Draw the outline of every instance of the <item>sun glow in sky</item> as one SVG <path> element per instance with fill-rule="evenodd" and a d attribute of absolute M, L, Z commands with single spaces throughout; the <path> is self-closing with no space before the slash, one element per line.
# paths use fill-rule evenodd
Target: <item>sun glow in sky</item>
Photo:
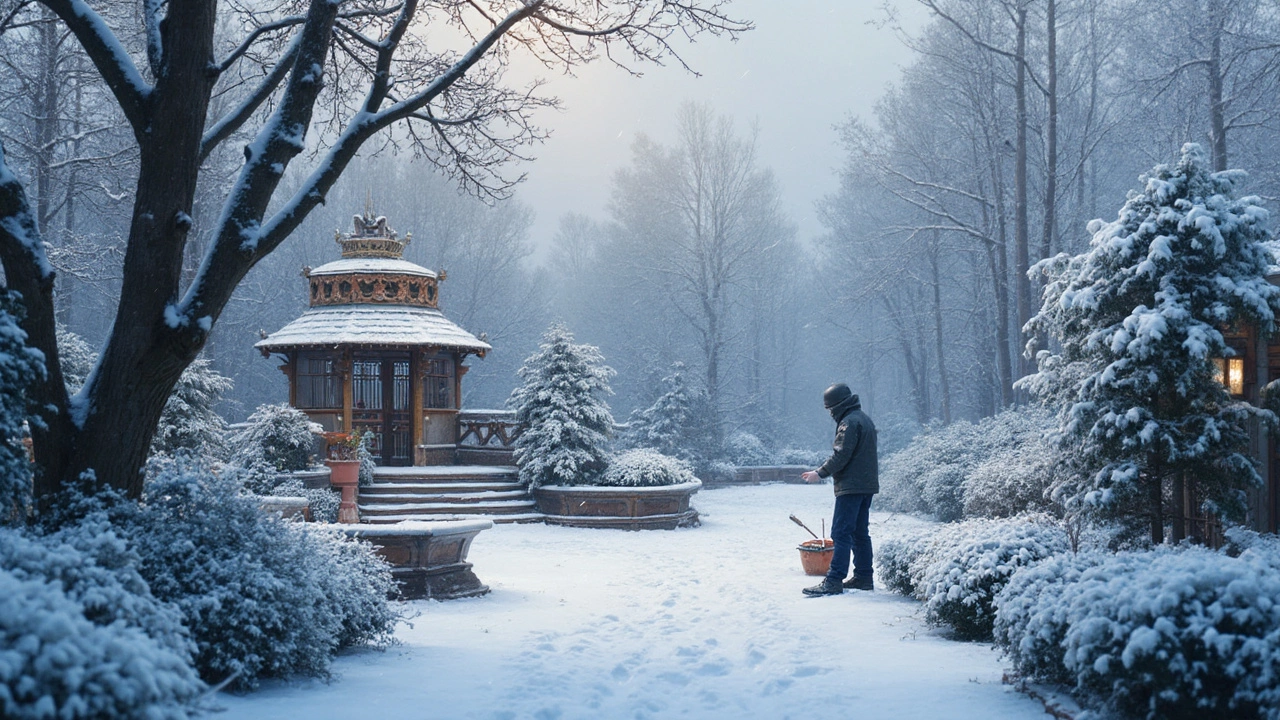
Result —
<path fill-rule="evenodd" d="M 529 176 L 516 195 L 537 211 L 532 240 L 543 248 L 554 234 L 561 214 L 575 212 L 605 219 L 612 174 L 629 162 L 631 144 L 640 132 L 667 143 L 674 133 L 674 110 L 687 100 L 706 102 L 719 113 L 731 116 L 743 134 L 757 124 L 760 162 L 774 170 L 781 190 L 784 209 L 796 225 L 799 239 L 806 242 L 822 232 L 814 202 L 836 188 L 841 155 L 835 126 L 851 115 L 869 116 L 887 85 L 895 81 L 910 55 L 892 28 L 880 26 L 886 15 L 881 3 L 873 0 L 736 0 L 729 9 L 730 16 L 751 20 L 757 27 L 736 43 L 709 37 L 681 48 L 682 56 L 701 76 L 694 76 L 673 62 L 664 67 L 645 67 L 643 77 L 635 78 L 608 63 L 599 61 L 578 70 L 576 76 L 546 74 L 547 91 L 561 99 L 563 110 L 545 112 L 538 120 L 554 132 L 550 140 L 532 150 L 537 159 L 523 168 Z M 899 21 L 912 32 L 926 19 L 916 2 L 898 0 Z"/>

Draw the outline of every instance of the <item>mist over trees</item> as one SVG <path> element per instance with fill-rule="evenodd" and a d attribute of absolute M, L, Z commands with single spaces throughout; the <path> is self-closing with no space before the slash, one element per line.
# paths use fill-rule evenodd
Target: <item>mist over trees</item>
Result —
<path fill-rule="evenodd" d="M 1115 211 L 1141 171 L 1174 157 L 1184 141 L 1201 142 L 1214 169 L 1245 167 L 1248 193 L 1280 196 L 1276 126 L 1280 105 L 1280 13 L 1265 2 L 1216 0 L 914 0 L 930 19 L 909 31 L 885 15 L 915 58 L 867 116 L 833 117 L 838 187 L 817 206 L 825 233 L 800 238 L 759 144 L 787 132 L 709 105 L 672 101 L 669 121 L 636 140 L 629 161 L 612 169 L 607 207 L 580 207 L 547 239 L 530 234 L 538 209 L 513 196 L 517 163 L 545 132 L 532 118 L 553 100 L 502 84 L 506 55 L 469 59 L 472 75 L 452 78 L 436 109 L 406 114 L 380 78 L 372 35 L 395 39 L 385 50 L 409 54 L 387 67 L 420 86 L 448 70 L 447 63 L 395 28 L 408 6 L 370 8 L 331 19 L 331 46 L 323 51 L 326 86 L 311 97 L 307 115 L 317 128 L 296 154 L 283 146 L 278 178 L 252 179 L 276 166 L 244 152 L 285 106 L 307 22 L 278 7 L 274 15 L 200 25 L 218 62 L 185 162 L 199 169 L 179 208 L 155 186 L 139 196 L 148 167 L 135 79 L 157 94 L 185 54 L 178 32 L 109 4 L 92 8 L 103 23 L 90 29 L 74 19 L 78 2 L 0 3 L 0 132 L 6 166 L 23 189 L 31 227 L 57 276 L 44 308 L 41 276 L 11 241 L 4 284 L 34 297 L 32 342 L 50 354 L 57 326 L 76 331 L 94 351 L 111 350 L 83 396 L 120 397 L 140 367 L 160 368 L 157 385 L 172 389 L 183 367 L 202 353 L 212 368 L 236 382 L 218 407 L 229 421 L 240 420 L 262 401 L 284 401 L 286 386 L 275 365 L 251 350 L 260 330 L 273 331 L 303 311 L 306 301 L 298 271 L 336 257 L 331 235 L 368 203 L 401 233 L 413 232 L 406 258 L 447 274 L 440 307 L 455 321 L 495 345 L 486 360 L 472 360 L 462 399 L 467 407 L 500 406 L 547 324 L 559 319 L 618 370 L 611 402 L 618 417 L 653 406 L 674 363 L 683 363 L 690 392 L 706 393 L 713 446 L 748 432 L 772 448 L 820 448 L 829 427 L 816 399 L 827 383 L 849 381 L 881 425 L 886 448 L 926 424 L 978 420 L 1030 399 L 1014 383 L 1033 371 L 1022 329 L 1040 303 L 1041 286 L 1026 271 L 1044 257 L 1086 249 L 1088 220 Z M 650 18 L 656 37 L 609 35 L 640 64 L 666 55 L 676 27 L 733 35 L 743 29 L 712 3 L 689 14 Z M 550 64 L 586 62 L 603 41 L 560 28 L 547 37 L 512 25 L 497 35 Z M 127 246 L 165 246 L 161 288 L 121 304 Z M 48 383 L 33 392 L 64 419 L 46 424 L 53 436 L 76 436 L 69 403 L 92 368 L 72 370 L 69 357 L 62 374 L 78 376 L 65 399 Z M 233 229 L 254 220 L 274 234 L 250 257 L 228 261 Z M 192 311 L 208 283 L 215 322 L 167 325 L 165 307 Z M 480 46 L 492 39 L 459 10 L 423 8 Z M 352 113 L 365 106 L 386 110 L 384 131 L 344 136 Z M 139 78 L 103 65 L 105 32 L 116 38 Z M 144 224 L 157 212 L 188 219 L 162 232 Z M 165 405 L 159 397 L 147 399 L 143 425 Z M 475 120 L 470 125 L 445 122 L 445 109 Z M 237 268 L 221 280 L 208 274 L 215 267 Z M 75 452 L 106 453 L 92 442 Z M 243 195 L 253 181 L 266 195 Z"/>

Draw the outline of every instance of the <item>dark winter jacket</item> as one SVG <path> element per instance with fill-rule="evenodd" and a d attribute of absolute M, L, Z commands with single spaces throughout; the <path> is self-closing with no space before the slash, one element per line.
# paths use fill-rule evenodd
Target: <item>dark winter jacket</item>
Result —
<path fill-rule="evenodd" d="M 838 424 L 831 457 L 816 471 L 821 478 L 832 477 L 835 495 L 858 494 L 874 494 L 879 492 L 878 475 L 877 432 L 871 419 L 861 410 L 858 396 L 854 395 L 829 410 Z"/>

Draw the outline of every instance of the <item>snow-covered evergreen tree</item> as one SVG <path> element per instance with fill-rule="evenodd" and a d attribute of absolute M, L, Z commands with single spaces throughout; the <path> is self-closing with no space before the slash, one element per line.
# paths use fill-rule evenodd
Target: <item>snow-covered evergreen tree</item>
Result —
<path fill-rule="evenodd" d="M 1260 482 L 1248 453 L 1247 419 L 1265 412 L 1233 399 L 1215 375 L 1213 359 L 1231 355 L 1220 329 L 1235 325 L 1253 325 L 1266 334 L 1273 331 L 1280 306 L 1280 290 L 1264 278 L 1273 259 L 1267 247 L 1266 212 L 1256 196 L 1234 197 L 1245 176 L 1242 171 L 1210 172 L 1200 146 L 1187 144 L 1177 165 L 1158 165 L 1145 178 L 1142 192 L 1131 192 L 1116 221 L 1089 223 L 1093 237 L 1089 251 L 1074 257 L 1063 255 L 1042 262 L 1034 268 L 1047 276 L 1042 309 L 1026 327 L 1033 334 L 1047 333 L 1062 345 L 1056 355 L 1043 350 L 1037 357 L 1043 372 L 1026 380 L 1027 387 L 1046 397 L 1063 394 L 1053 381 L 1072 382 L 1060 421 L 1065 440 L 1092 471 L 1056 488 L 1060 498 L 1077 506 L 1149 521 L 1152 541 L 1162 542 L 1164 519 L 1162 495 L 1175 476 L 1194 483 L 1196 494 L 1222 513 L 1233 514 L 1241 509 L 1241 488 Z M 1084 372 L 1047 372 L 1083 363 Z"/>
<path fill-rule="evenodd" d="M 205 457 L 221 458 L 226 450 L 225 433 L 227 424 L 214 408 L 223 394 L 231 390 L 234 384 L 232 380 L 214 371 L 208 359 L 196 358 L 183 373 L 165 406 L 152 443 L 151 452 L 173 454 L 184 449 Z"/>
<path fill-rule="evenodd" d="M 715 421 L 705 393 L 689 387 L 685 380 L 686 365 L 677 361 L 672 366 L 670 371 L 661 381 L 662 394 L 649 407 L 633 411 L 629 419 L 623 442 L 628 448 L 652 448 L 663 454 L 678 458 L 697 468 L 703 468 L 721 452 L 713 446 L 710 423 Z"/>
<path fill-rule="evenodd" d="M 44 376 L 43 354 L 26 345 L 27 335 L 18 325 L 22 309 L 13 294 L 0 291 L 0 522 L 9 519 L 15 508 L 24 506 L 31 490 L 31 468 L 26 449 L 22 442 L 23 427 L 28 411 L 27 389 L 31 383 Z"/>
<path fill-rule="evenodd" d="M 604 397 L 610 393 L 609 380 L 615 372 L 605 365 L 598 349 L 590 345 L 575 344 L 573 336 L 563 324 L 552 325 L 542 339 L 540 350 L 528 358 L 518 372 L 524 383 L 515 389 L 507 402 L 514 411 L 522 432 L 514 443 L 514 459 L 519 468 L 520 479 L 531 488 L 547 485 L 592 484 L 608 465 L 607 448 L 613 428 L 613 418 Z"/>
<path fill-rule="evenodd" d="M 63 379 L 69 394 L 75 394 L 82 388 L 98 359 L 98 355 L 81 336 L 69 330 L 64 325 L 58 324 L 56 332 L 56 340 Z"/>

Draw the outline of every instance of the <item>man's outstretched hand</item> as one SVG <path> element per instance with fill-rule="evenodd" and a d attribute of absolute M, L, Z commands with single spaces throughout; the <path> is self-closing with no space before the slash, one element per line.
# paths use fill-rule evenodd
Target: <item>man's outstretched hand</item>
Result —
<path fill-rule="evenodd" d="M 823 481 L 816 471 L 807 471 L 801 474 L 802 479 L 807 483 L 817 483 Z"/>

